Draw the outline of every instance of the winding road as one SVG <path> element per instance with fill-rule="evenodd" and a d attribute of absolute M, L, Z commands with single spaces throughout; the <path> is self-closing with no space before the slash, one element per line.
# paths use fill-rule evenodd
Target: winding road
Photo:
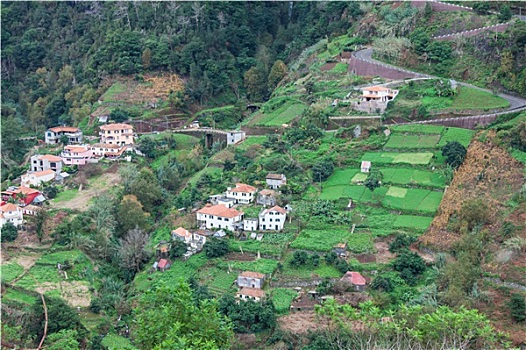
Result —
<path fill-rule="evenodd" d="M 413 75 L 414 76 L 425 78 L 440 78 L 440 77 L 424 74 L 400 68 L 396 66 L 392 65 L 376 60 L 372 58 L 373 48 L 368 48 L 366 49 L 354 52 L 353 55 L 356 59 L 366 62 L 378 65 L 396 70 L 401 72 L 405 72 Z M 502 98 L 508 101 L 510 105 L 507 111 L 513 110 L 522 107 L 526 107 L 526 98 L 523 98 L 503 93 L 498 93 L 497 95 Z M 467 83 L 461 82 L 456 82 L 460 85 L 465 86 L 492 93 L 492 91 L 472 85 Z"/>

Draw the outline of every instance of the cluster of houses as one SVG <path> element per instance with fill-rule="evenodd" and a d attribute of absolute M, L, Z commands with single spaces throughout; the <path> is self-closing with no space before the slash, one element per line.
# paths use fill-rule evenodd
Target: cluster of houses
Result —
<path fill-rule="evenodd" d="M 4 191 L 1 192 L 0 215 L 0 228 L 8 222 L 12 224 L 16 227 L 20 227 L 24 222 L 24 215 L 35 216 L 41 209 L 37 205 L 46 200 L 42 193 L 35 189 L 24 186 L 18 187 L 10 187 Z"/>
<path fill-rule="evenodd" d="M 36 186 L 53 180 L 59 182 L 69 175 L 62 170 L 63 166 L 70 166 L 74 165 L 81 166 L 90 163 L 95 163 L 104 158 L 113 160 L 121 157 L 135 142 L 135 138 L 132 125 L 119 123 L 111 124 L 102 125 L 99 132 L 100 142 L 95 144 L 83 144 L 83 136 L 82 132 L 79 128 L 63 126 L 55 127 L 48 129 L 45 134 L 45 143 L 50 144 L 57 144 L 63 141 L 67 138 L 68 145 L 64 147 L 59 156 L 51 155 L 35 155 L 30 158 L 31 165 L 30 170 L 22 176 L 21 183 L 26 186 Z"/>

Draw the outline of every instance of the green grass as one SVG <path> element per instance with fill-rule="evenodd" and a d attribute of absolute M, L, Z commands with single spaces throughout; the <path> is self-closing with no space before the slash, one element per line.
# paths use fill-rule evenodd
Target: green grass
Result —
<path fill-rule="evenodd" d="M 202 176 L 206 174 L 211 175 L 217 175 L 221 174 L 222 170 L 222 169 L 215 167 L 206 167 L 193 175 L 188 181 L 188 183 L 187 183 L 189 187 L 194 187 L 198 181 Z"/>
<path fill-rule="evenodd" d="M 266 113 L 262 111 L 256 115 L 250 122 L 251 125 L 269 126 L 281 126 L 282 124 L 286 124 L 290 122 L 294 119 L 302 115 L 302 114 L 307 107 L 298 100 L 291 99 L 272 111 Z M 271 99 L 267 104 L 272 101 Z"/>
<path fill-rule="evenodd" d="M 66 251 L 62 251 L 54 253 L 45 254 L 36 261 L 36 264 L 47 265 L 51 265 L 56 266 L 57 263 L 63 263 L 67 260 L 72 263 L 79 259 L 85 259 L 85 255 L 79 250 L 68 250 Z"/>
<path fill-rule="evenodd" d="M 329 186 L 346 185 L 350 183 L 353 178 L 359 171 L 358 169 L 348 168 L 344 169 L 339 169 L 335 170 L 333 174 L 323 183 L 323 186 Z"/>
<path fill-rule="evenodd" d="M 13 280 L 22 274 L 24 270 L 22 266 L 14 262 L 12 263 L 6 264 L 1 266 L 1 278 L 2 282 L 9 282 Z"/>
<path fill-rule="evenodd" d="M 422 229 L 424 230 L 428 228 L 430 224 L 433 219 L 432 217 L 428 217 L 411 215 L 398 215 L 393 223 L 393 227 L 412 228 Z"/>
<path fill-rule="evenodd" d="M 382 164 L 397 164 L 401 163 L 415 165 L 427 165 L 431 160 L 434 154 L 429 152 L 415 153 L 408 153 L 386 152 L 367 152 L 363 155 L 362 160 L 372 162 L 373 168 L 375 163 Z"/>
<path fill-rule="evenodd" d="M 330 251 L 338 243 L 348 242 L 349 249 L 355 252 L 362 252 L 372 250 L 373 246 L 372 240 L 369 235 L 351 234 L 348 230 L 340 229 L 322 230 L 304 229 L 291 245 L 292 248 L 316 251 Z"/>
<path fill-rule="evenodd" d="M 271 299 L 277 313 L 281 315 L 286 314 L 290 311 L 290 308 L 292 301 L 298 294 L 297 292 L 291 289 L 281 288 L 277 288 L 272 290 Z"/>
<path fill-rule="evenodd" d="M 2 297 L 3 300 L 11 300 L 25 304 L 29 305 L 33 305 L 37 302 L 37 297 L 35 296 L 30 295 L 15 289 L 9 288 L 5 294 Z"/>
<path fill-rule="evenodd" d="M 403 132 L 421 134 L 442 134 L 445 128 L 444 126 L 426 125 L 414 124 L 416 125 L 395 125 L 391 126 L 391 130 L 395 132 Z"/>
<path fill-rule="evenodd" d="M 116 82 L 105 92 L 101 98 L 102 101 L 109 102 L 116 101 L 115 99 L 115 95 L 126 91 L 126 87 L 123 83 Z"/>
<path fill-rule="evenodd" d="M 151 274 L 148 273 L 149 267 L 137 274 L 134 280 L 135 286 L 140 290 L 146 290 L 158 281 L 162 280 L 168 283 L 174 283 L 180 279 L 187 280 L 190 276 L 195 276 L 197 271 L 203 267 L 207 262 L 206 256 L 202 253 L 191 256 L 187 261 L 179 260 L 180 259 L 174 261 L 170 269 L 162 273 L 158 272 Z"/>
<path fill-rule="evenodd" d="M 69 201 L 76 197 L 76 196 L 78 193 L 78 189 L 69 189 L 71 190 L 66 190 L 61 192 L 53 199 L 52 200 L 54 203 L 61 202 Z"/>
<path fill-rule="evenodd" d="M 287 261 L 284 265 L 282 270 L 278 275 L 287 278 L 310 278 L 314 275 L 323 278 L 337 278 L 342 276 L 341 272 L 331 265 L 327 265 L 323 258 L 320 261 L 320 265 L 316 267 L 313 267 L 309 265 L 297 267 L 293 267 L 287 262 L 291 259 L 287 259 Z"/>
<path fill-rule="evenodd" d="M 396 133 L 391 135 L 388 141 L 384 146 L 385 149 L 416 149 L 431 148 L 435 148 L 440 139 L 440 135 L 429 134 L 423 135 L 401 135 Z"/>
<path fill-rule="evenodd" d="M 233 269 L 245 271 L 253 271 L 266 274 L 270 274 L 274 272 L 277 266 L 277 261 L 275 260 L 262 258 L 252 261 L 231 261 L 227 262 L 232 266 Z"/>
<path fill-rule="evenodd" d="M 237 146 L 237 148 L 244 150 L 248 149 L 250 146 L 255 145 L 261 145 L 266 141 L 267 137 L 265 136 L 248 136 L 242 143 Z"/>
<path fill-rule="evenodd" d="M 417 169 L 400 167 L 389 167 L 380 169 L 383 175 L 383 182 L 388 183 L 404 185 L 417 185 L 441 188 L 445 187 L 445 178 L 441 173 Z"/>
<path fill-rule="evenodd" d="M 445 146 L 449 142 L 456 141 L 460 143 L 467 148 L 472 138 L 475 133 L 475 131 L 467 129 L 451 127 L 448 127 L 437 146 L 441 147 Z"/>
<path fill-rule="evenodd" d="M 200 280 L 213 290 L 218 291 L 226 292 L 232 288 L 233 282 L 237 279 L 237 274 L 235 271 L 230 273 L 226 270 L 214 267 L 213 268 L 203 269 L 202 270 L 199 275 Z"/>
<path fill-rule="evenodd" d="M 34 265 L 30 270 L 28 274 L 21 278 L 16 284 L 16 286 L 32 290 L 36 287 L 35 279 L 40 283 L 47 283 L 45 282 L 53 283 L 57 283 L 62 282 L 63 278 L 59 276 L 56 266 L 46 265 Z M 69 270 L 68 273 L 69 276 Z"/>
<path fill-rule="evenodd" d="M 348 64 L 344 63 L 337 63 L 335 67 L 330 70 L 331 73 L 344 74 L 347 72 L 348 68 Z"/>
<path fill-rule="evenodd" d="M 483 109 L 488 110 L 490 109 L 505 108 L 509 107 L 509 102 L 500 97 L 488 92 L 468 87 L 461 86 L 458 94 L 454 96 L 453 101 L 450 108 L 459 109 L 476 109 L 478 110 Z"/>
<path fill-rule="evenodd" d="M 131 344 L 130 340 L 122 336 L 116 334 L 110 333 L 105 336 L 102 340 L 101 344 L 103 345 L 105 349 L 112 350 L 136 350 L 139 348 L 137 348 Z"/>

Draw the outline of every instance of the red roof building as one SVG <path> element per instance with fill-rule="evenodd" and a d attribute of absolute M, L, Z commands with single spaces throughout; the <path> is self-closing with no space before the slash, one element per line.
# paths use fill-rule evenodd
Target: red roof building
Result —
<path fill-rule="evenodd" d="M 351 271 L 347 271 L 343 277 L 339 280 L 342 282 L 348 283 L 354 286 L 356 291 L 360 291 L 360 292 L 365 290 L 366 282 L 365 278 L 358 272 Z"/>

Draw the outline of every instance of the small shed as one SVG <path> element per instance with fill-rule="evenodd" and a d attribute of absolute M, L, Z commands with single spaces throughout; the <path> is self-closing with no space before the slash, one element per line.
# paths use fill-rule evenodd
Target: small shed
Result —
<path fill-rule="evenodd" d="M 333 252 L 337 254 L 340 257 L 346 257 L 347 255 L 347 243 L 339 243 L 333 247 Z"/>
<path fill-rule="evenodd" d="M 369 173 L 370 171 L 371 166 L 371 162 L 369 161 L 362 161 L 361 164 L 361 172 L 364 173 Z"/>
<path fill-rule="evenodd" d="M 218 231 L 213 234 L 214 237 L 218 238 L 222 238 L 226 236 L 227 235 L 225 231 L 221 229 L 221 230 Z"/>
<path fill-rule="evenodd" d="M 344 276 L 339 280 L 342 282 L 347 283 L 354 287 L 355 291 L 359 292 L 363 292 L 365 290 L 366 282 L 365 278 L 358 272 L 351 271 L 347 271 Z"/>
<path fill-rule="evenodd" d="M 160 259 L 157 266 L 157 270 L 163 272 L 170 268 L 172 264 L 172 262 L 168 259 Z"/>
<path fill-rule="evenodd" d="M 260 289 L 262 288 L 265 280 L 266 275 L 261 273 L 250 271 L 245 271 L 238 275 L 237 282 L 238 286 L 242 287 L 246 287 Z"/>

